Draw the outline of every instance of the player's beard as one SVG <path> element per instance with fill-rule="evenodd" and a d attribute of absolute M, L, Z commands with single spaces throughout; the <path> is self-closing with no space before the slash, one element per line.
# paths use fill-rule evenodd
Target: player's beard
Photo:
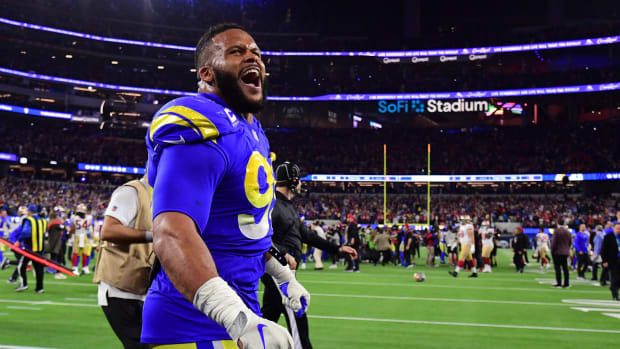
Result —
<path fill-rule="evenodd" d="M 266 95 L 266 83 L 263 79 L 261 82 L 262 98 L 257 102 L 251 101 L 244 93 L 239 84 L 238 76 L 230 72 L 214 68 L 213 68 L 216 84 L 225 100 L 234 111 L 240 114 L 251 113 L 257 113 L 263 109 Z"/>

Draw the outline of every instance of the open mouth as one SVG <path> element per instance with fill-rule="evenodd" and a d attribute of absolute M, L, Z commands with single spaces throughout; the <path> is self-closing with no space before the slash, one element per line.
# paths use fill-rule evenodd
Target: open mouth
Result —
<path fill-rule="evenodd" d="M 256 67 L 252 67 L 247 69 L 241 74 L 241 80 L 242 80 L 244 84 L 248 85 L 251 87 L 256 88 L 260 88 L 261 84 L 260 70 Z"/>

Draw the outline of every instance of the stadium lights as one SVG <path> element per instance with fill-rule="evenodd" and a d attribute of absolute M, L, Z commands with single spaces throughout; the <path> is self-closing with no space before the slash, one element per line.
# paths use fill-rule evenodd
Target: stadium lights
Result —
<path fill-rule="evenodd" d="M 74 57 L 70 54 L 66 54 L 65 57 L 65 58 L 70 59 Z"/>
<path fill-rule="evenodd" d="M 304 96 L 268 96 L 266 100 L 277 101 L 360 101 L 405 100 L 417 99 L 421 100 L 436 99 L 461 99 L 542 95 L 549 95 L 573 93 L 599 92 L 620 90 L 620 82 L 611 82 L 611 83 L 533 88 L 525 89 L 492 90 L 472 91 L 436 92 L 377 94 L 330 94 L 312 97 Z M 110 84 L 32 73 L 0 67 L 0 73 L 41 80 L 51 81 L 60 83 L 91 86 L 107 89 L 171 95 L 196 95 L 197 93 L 188 91 L 170 90 Z"/>
<path fill-rule="evenodd" d="M 86 92 L 96 92 L 96 88 L 95 90 L 92 86 L 88 86 L 87 88 L 76 86 L 72 88 L 75 90 Z"/>
<path fill-rule="evenodd" d="M 125 116 L 136 117 L 140 117 L 141 115 L 140 113 L 128 112 L 121 112 L 120 111 L 119 116 Z"/>
<path fill-rule="evenodd" d="M 5 104 L 0 104 L 0 111 L 4 111 L 28 115 L 46 117 L 68 119 L 69 121 L 72 117 L 72 114 L 59 112 L 42 110 L 38 109 Z"/>
<path fill-rule="evenodd" d="M 23 165 L 26 165 L 28 162 L 28 158 L 26 157 L 20 157 L 19 159 L 19 163 Z"/>
<path fill-rule="evenodd" d="M 36 97 L 35 100 L 37 101 L 49 103 L 55 103 L 55 100 L 53 99 L 48 98 L 44 98 Z"/>
<path fill-rule="evenodd" d="M 119 62 L 115 60 L 112 60 L 111 63 L 113 65 L 118 65 Z"/>
<path fill-rule="evenodd" d="M 423 183 L 429 182 L 434 183 L 488 183 L 511 182 L 563 182 L 565 177 L 571 182 L 575 182 L 601 180 L 620 180 L 620 172 L 612 173 L 584 173 L 562 174 L 504 174 L 500 175 L 496 174 L 448 175 L 389 175 L 385 176 L 381 175 L 357 175 L 335 174 L 310 174 L 300 179 L 304 181 L 329 182 L 378 182 Z"/>
<path fill-rule="evenodd" d="M 164 66 L 160 65 L 156 67 L 158 68 L 156 69 L 160 70 L 164 70 L 166 68 Z"/>
<path fill-rule="evenodd" d="M 0 160 L 11 161 L 17 161 L 17 156 L 16 154 L 6 153 L 0 152 Z"/>
<path fill-rule="evenodd" d="M 538 43 L 531 43 L 516 45 L 493 46 L 470 48 L 403 51 L 317 51 L 310 52 L 294 51 L 262 51 L 262 55 L 273 56 L 339 56 L 343 57 L 358 56 L 383 57 L 417 57 L 440 56 L 506 53 L 568 48 L 615 44 L 620 42 L 620 35 L 613 36 L 562 41 Z M 125 39 L 101 36 L 22 22 L 0 17 L 0 23 L 20 27 L 87 39 L 106 42 L 187 51 L 194 51 L 195 47 Z"/>
<path fill-rule="evenodd" d="M 361 185 L 365 183 L 380 182 L 423 183 L 431 182 L 436 184 L 433 186 L 441 186 L 435 183 L 467 183 L 471 185 L 489 185 L 494 183 L 507 182 L 523 182 L 527 183 L 536 182 L 563 182 L 563 178 L 567 177 L 570 182 L 575 182 L 601 180 L 620 180 L 620 172 L 614 173 L 584 173 L 562 174 L 506 174 L 502 175 L 492 174 L 454 175 L 389 175 L 385 176 L 381 175 L 368 175 L 310 174 L 300 179 L 303 181 L 310 181 L 321 182 L 335 185 L 336 182 L 357 182 Z M 133 174 L 145 174 L 145 168 L 98 164 L 78 163 L 77 170 L 84 171 L 107 172 Z"/>
<path fill-rule="evenodd" d="M 126 92 L 118 92 L 120 93 L 116 93 L 120 95 L 125 95 L 135 97 L 140 97 L 141 95 L 140 93 Z"/>

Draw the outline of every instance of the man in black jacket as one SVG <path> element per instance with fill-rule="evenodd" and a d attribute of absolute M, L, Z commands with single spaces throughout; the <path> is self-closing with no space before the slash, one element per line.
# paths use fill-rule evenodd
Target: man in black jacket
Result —
<path fill-rule="evenodd" d="M 301 259 L 301 253 L 302 243 L 306 243 L 309 249 L 313 246 L 333 254 L 338 253 L 347 255 L 354 259 L 358 259 L 356 250 L 348 246 L 340 246 L 322 238 L 314 231 L 306 227 L 300 219 L 298 211 L 291 200 L 301 192 L 300 171 L 298 166 L 287 161 L 276 168 L 276 203 L 272 213 L 272 224 L 274 233 L 272 237 L 272 244 L 286 260 L 280 262 L 288 264 L 291 269 L 295 271 Z M 306 314 L 294 314 L 292 310 L 282 304 L 282 297 L 278 288 L 271 276 L 265 274 L 261 279 L 265 287 L 264 291 L 262 308 L 263 318 L 276 322 L 283 313 L 297 349 L 301 343 L 302 349 L 308 349 L 312 348 L 309 338 L 308 325 Z"/>
<path fill-rule="evenodd" d="M 520 226 L 515 229 L 515 234 L 513 240 L 513 248 L 514 254 L 513 259 L 516 269 L 517 273 L 523 273 L 525 265 L 524 260 L 523 253 L 527 248 L 527 238 L 523 232 L 523 230 Z"/>
<path fill-rule="evenodd" d="M 618 290 L 620 286 L 620 222 L 616 222 L 614 226 L 613 232 L 608 234 L 604 237 L 603 244 L 601 251 L 601 255 L 604 268 L 606 268 L 610 271 L 611 277 L 611 283 L 610 288 L 614 301 L 620 301 Z"/>

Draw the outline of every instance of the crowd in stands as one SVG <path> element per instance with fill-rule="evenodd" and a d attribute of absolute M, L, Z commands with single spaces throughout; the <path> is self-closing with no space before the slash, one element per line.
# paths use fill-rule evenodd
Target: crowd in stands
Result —
<path fill-rule="evenodd" d="M 577 227 L 581 222 L 591 226 L 604 223 L 607 219 L 614 219 L 620 212 L 620 196 L 543 195 L 437 195 L 432 197 L 431 206 L 431 223 L 452 225 L 463 215 L 482 217 L 488 214 L 494 222 L 515 222 L 522 223 L 524 227 L 554 227 L 558 222 Z M 106 183 L 80 183 L 36 180 L 8 176 L 0 179 L 0 207 L 8 208 L 10 214 L 16 214 L 19 206 L 34 204 L 49 213 L 58 206 L 67 211 L 73 210 L 79 203 L 86 203 L 94 216 L 102 215 L 112 192 L 117 184 Z M 370 194 L 315 194 L 296 198 L 295 202 L 301 214 L 308 220 L 333 220 L 343 222 L 350 218 L 361 224 L 374 224 L 383 223 L 383 196 Z M 411 194 L 388 195 L 387 208 L 387 220 L 388 224 L 399 223 L 427 223 L 426 196 Z"/>
<path fill-rule="evenodd" d="M 59 124 L 55 126 L 45 124 L 13 123 L 8 122 L 0 124 L 0 137 L 3 141 L 2 152 L 17 154 L 31 159 L 52 160 L 59 162 L 76 164 L 80 162 L 144 167 L 146 162 L 146 147 L 143 139 L 138 138 L 134 139 L 130 138 L 112 137 L 102 133 L 96 127 L 80 127 L 80 125 Z M 115 134 L 116 130 L 106 132 Z"/>
<path fill-rule="evenodd" d="M 597 128 L 590 127 L 562 128 L 511 128 L 493 129 L 476 132 L 452 132 L 439 130 L 383 130 L 379 131 L 356 129 L 302 129 L 292 132 L 278 132 L 267 130 L 271 150 L 276 153 L 278 161 L 295 161 L 306 173 L 325 174 L 345 173 L 356 174 L 383 174 L 383 144 L 387 144 L 387 173 L 392 174 L 425 174 L 427 163 L 426 149 L 429 142 L 432 146 L 431 164 L 432 174 L 511 173 L 547 173 L 604 172 L 620 170 L 620 160 L 617 155 L 620 144 L 614 126 Z M 31 158 L 72 163 L 78 162 L 143 167 L 146 161 L 146 148 L 143 136 L 145 129 L 130 130 L 100 129 L 94 126 L 85 126 L 66 123 L 29 123 L 22 120 L 0 124 L 1 152 L 12 153 Z"/>
<path fill-rule="evenodd" d="M 78 204 L 85 203 L 92 212 L 94 216 L 102 216 L 111 194 L 116 186 L 106 183 L 90 184 L 66 182 L 34 180 L 26 178 L 19 178 L 8 176 L 0 179 L 0 207 L 8 209 L 9 215 L 17 215 L 18 208 L 22 206 L 35 205 L 42 211 L 49 213 L 53 210 L 59 209 L 64 212 L 69 212 L 74 210 Z"/>
<path fill-rule="evenodd" d="M 593 226 L 615 218 L 620 211 L 620 198 L 616 196 L 544 195 L 520 195 L 516 196 L 500 195 L 476 196 L 441 195 L 432 197 L 431 208 L 431 223 L 452 225 L 457 222 L 460 216 L 483 217 L 487 215 L 495 222 L 515 222 L 522 223 L 524 227 L 553 227 L 560 223 L 576 226 L 582 223 Z M 297 204 L 299 210 L 307 219 L 336 220 L 343 221 L 350 216 L 361 224 L 374 224 L 383 223 L 383 197 L 378 195 L 339 195 L 315 194 L 308 197 L 298 199 Z M 427 223 L 426 195 L 388 195 L 387 208 L 387 223 Z"/>
<path fill-rule="evenodd" d="M 614 129 L 584 128 L 569 129 L 520 128 L 481 132 L 465 132 L 451 133 L 434 130 L 403 131 L 335 130 L 322 130 L 308 129 L 298 132 L 300 137 L 286 133 L 268 133 L 272 148 L 281 160 L 297 161 L 307 173 L 335 173 L 378 174 L 383 173 L 383 144 L 387 144 L 387 173 L 392 174 L 422 174 L 427 165 L 426 149 L 428 143 L 432 145 L 431 166 L 432 174 L 496 173 L 551 173 L 608 171 L 620 168 L 620 162 L 614 151 L 620 148 L 617 137 L 613 137 Z M 304 139 L 291 146 L 291 139 Z"/>

